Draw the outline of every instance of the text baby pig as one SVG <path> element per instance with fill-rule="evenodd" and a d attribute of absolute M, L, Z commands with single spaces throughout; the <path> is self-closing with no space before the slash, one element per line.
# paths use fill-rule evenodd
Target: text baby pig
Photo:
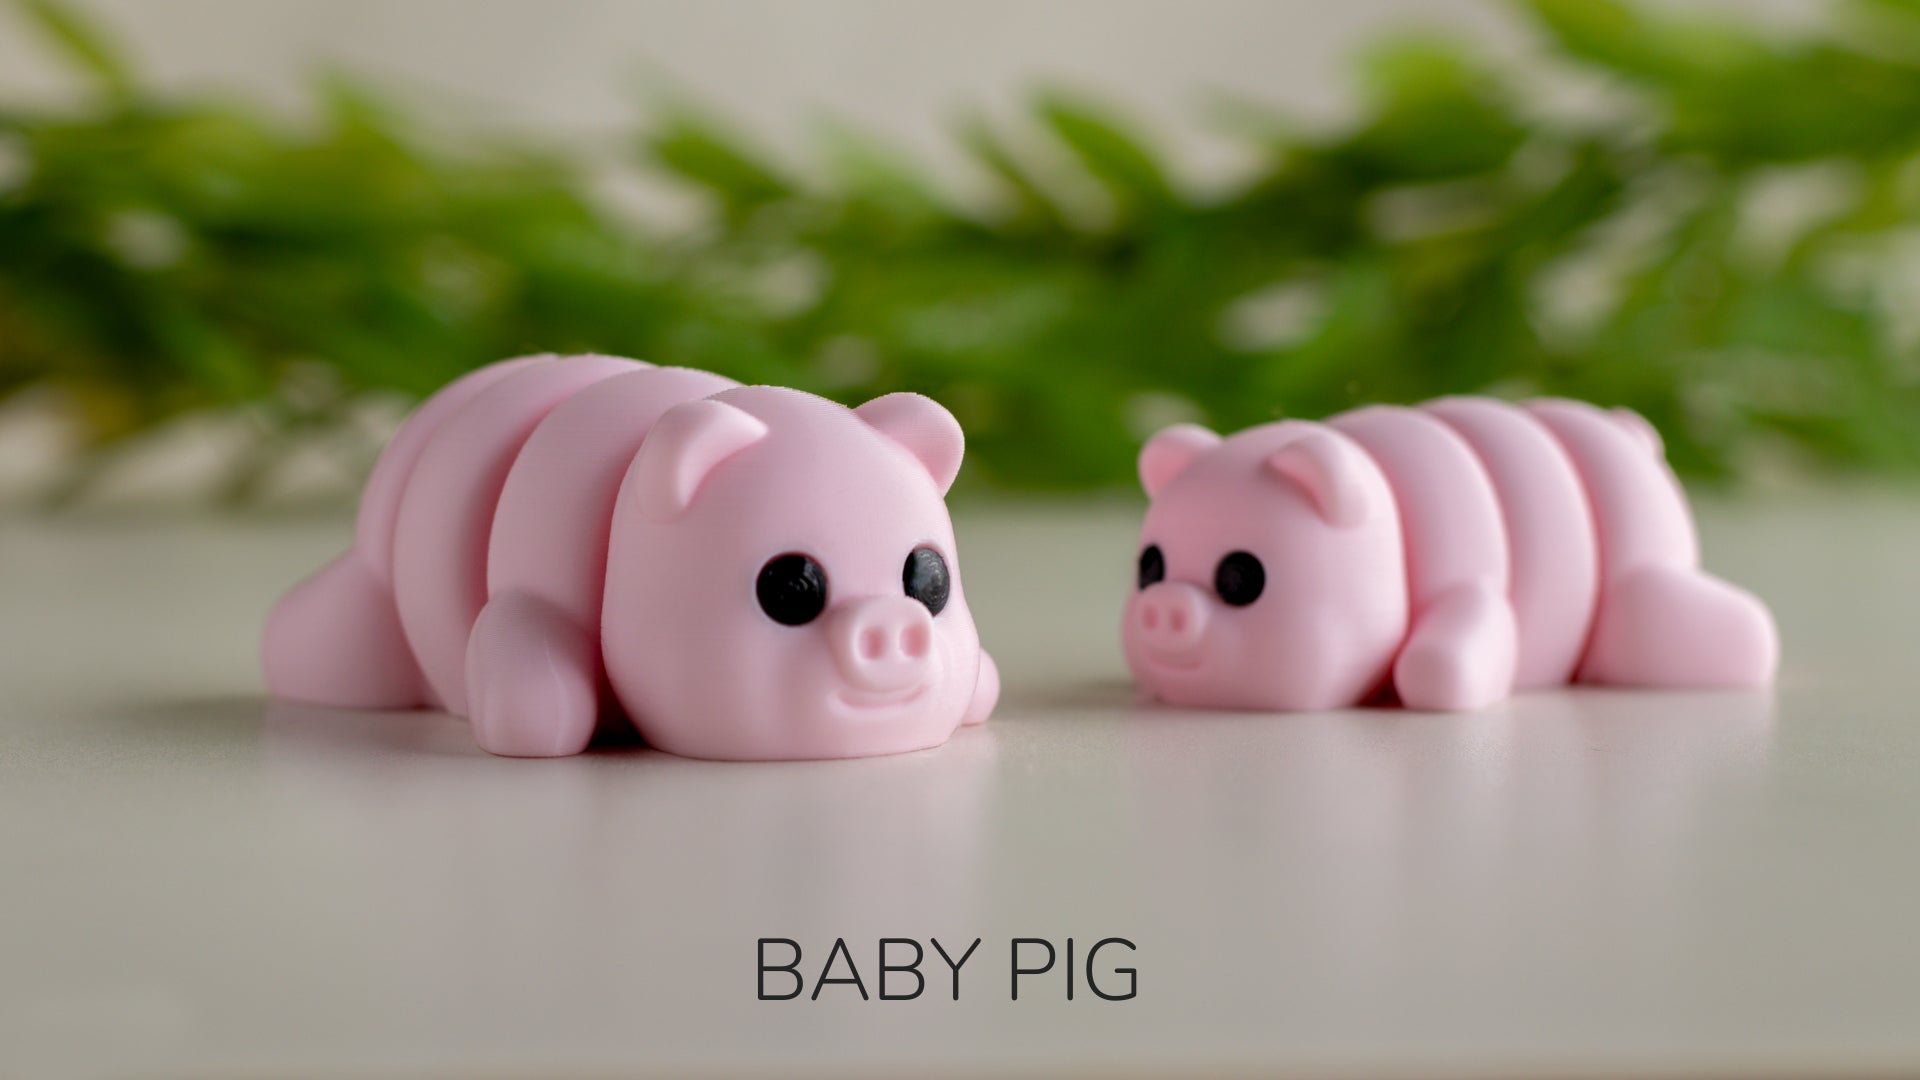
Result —
<path fill-rule="evenodd" d="M 1415 408 L 1370 406 L 1318 423 L 1284 420 L 1223 438 L 1201 427 L 1181 424 L 1158 433 L 1141 452 L 1140 477 L 1151 500 L 1142 535 L 1136 586 L 1124 613 L 1123 650 L 1140 686 L 1154 697 L 1181 706 L 1305 711 L 1353 705 L 1390 686 L 1404 705 L 1421 710 L 1468 710 L 1497 702 L 1515 688 L 1581 681 L 1649 687 L 1741 687 L 1770 683 L 1779 651 L 1774 623 L 1757 598 L 1700 570 L 1693 521 L 1655 430 L 1636 414 L 1559 399 L 1513 405 L 1482 398 L 1449 398 Z"/>
<path fill-rule="evenodd" d="M 797 390 L 740 386 L 715 374 L 593 356 L 520 358 L 476 370 L 433 395 L 408 419 L 377 461 L 362 498 L 353 548 L 288 594 L 270 615 L 262 651 L 267 684 L 275 696 L 323 704 L 374 708 L 439 707 L 469 718 L 478 744 L 497 755 L 559 757 L 584 750 L 602 717 L 626 715 L 649 744 L 677 755 L 722 759 L 843 758 L 910 751 L 942 744 L 960 724 L 985 720 L 999 691 L 995 667 L 981 650 L 962 586 L 944 494 L 960 467 L 964 436 L 949 412 L 918 394 L 889 394 L 852 410 Z"/>

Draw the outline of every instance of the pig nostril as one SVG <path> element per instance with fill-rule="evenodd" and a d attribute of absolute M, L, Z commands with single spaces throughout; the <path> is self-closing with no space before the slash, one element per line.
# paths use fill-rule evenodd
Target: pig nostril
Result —
<path fill-rule="evenodd" d="M 859 653 L 865 660 L 874 661 L 879 659 L 885 647 L 885 635 L 879 628 L 869 628 L 861 632 L 859 639 Z"/>
<path fill-rule="evenodd" d="M 900 635 L 900 646 L 903 653 L 910 658 L 918 659 L 928 652 L 929 642 L 927 628 L 916 625 L 907 627 Z"/>
<path fill-rule="evenodd" d="M 1176 634 L 1184 632 L 1187 626 L 1187 618 L 1184 612 L 1177 609 L 1169 613 L 1168 617 L 1170 630 Z"/>
<path fill-rule="evenodd" d="M 1149 630 L 1157 629 L 1159 622 L 1159 610 L 1153 606 L 1146 606 L 1142 613 L 1142 625 Z"/>

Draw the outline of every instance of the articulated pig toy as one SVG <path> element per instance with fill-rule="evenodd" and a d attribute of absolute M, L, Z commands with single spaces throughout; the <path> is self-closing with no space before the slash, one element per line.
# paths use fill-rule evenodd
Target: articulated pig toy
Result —
<path fill-rule="evenodd" d="M 439 707 L 469 718 L 478 745 L 502 756 L 563 756 L 585 749 L 602 715 L 625 713 L 650 745 L 683 756 L 722 759 L 844 758 L 911 751 L 943 744 L 960 724 L 984 721 L 999 693 L 996 668 L 980 647 L 961 584 L 944 496 L 961 463 L 964 435 L 948 411 L 918 394 L 889 394 L 852 409 L 794 390 L 739 385 L 709 373 L 593 356 L 517 358 L 474 371 L 435 394 L 410 417 L 381 455 L 363 493 L 353 548 L 288 594 L 270 615 L 262 651 L 267 684 L 275 696 L 321 704 L 373 708 Z"/>
<path fill-rule="evenodd" d="M 1503 699 L 1514 689 L 1575 681 L 1642 687 L 1737 687 L 1769 684 L 1778 658 L 1777 633 L 1768 611 L 1755 597 L 1700 570 L 1693 521 L 1655 430 L 1639 415 L 1560 399 L 1519 405 L 1462 396 L 1411 408 L 1369 406 L 1320 423 L 1283 420 L 1225 438 L 1195 425 L 1176 425 L 1155 435 L 1140 453 L 1139 472 L 1149 498 L 1135 591 L 1123 614 L 1124 653 L 1142 689 L 1163 701 L 1185 706 L 1305 711 L 1354 705 L 1390 686 L 1404 706 L 1422 710 L 1471 710 Z"/>

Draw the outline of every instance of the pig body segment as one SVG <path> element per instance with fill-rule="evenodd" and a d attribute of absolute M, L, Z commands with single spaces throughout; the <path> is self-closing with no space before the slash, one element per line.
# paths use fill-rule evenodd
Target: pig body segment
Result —
<path fill-rule="evenodd" d="M 1509 595 L 1517 626 L 1515 688 L 1530 688 L 1565 683 L 1574 677 L 1585 646 L 1598 599 L 1599 575 L 1597 539 L 1587 496 L 1576 468 L 1550 431 L 1519 407 L 1487 398 L 1455 397 L 1428 403 L 1421 410 L 1441 420 L 1469 445 L 1492 486 L 1501 510 L 1510 568 Z"/>
<path fill-rule="evenodd" d="M 1353 704 L 1387 690 L 1412 709 L 1461 710 L 1486 706 L 1514 690 L 1578 680 L 1636 686 L 1752 686 L 1772 680 L 1778 636 L 1758 599 L 1701 571 L 1691 517 L 1652 428 L 1636 415 L 1557 399 L 1517 406 L 1482 398 L 1451 398 L 1414 408 L 1368 407 L 1316 424 L 1287 420 L 1222 439 L 1197 427 L 1176 428 L 1155 437 L 1142 453 L 1142 479 L 1152 499 L 1143 533 L 1140 582 L 1125 615 L 1122 642 L 1142 688 L 1174 704 L 1298 710 Z M 1345 678 L 1337 695 L 1325 685 L 1328 671 L 1372 673 L 1371 681 Z M 1256 563 L 1270 587 L 1251 597 L 1242 583 Z"/>
<path fill-rule="evenodd" d="M 891 395 L 854 411 L 796 391 L 741 387 L 717 375 L 602 356 L 538 356 L 485 367 L 442 389 L 406 421 L 376 465 L 363 497 L 353 548 L 288 594 L 270 615 L 262 650 L 269 689 L 278 696 L 324 704 L 381 708 L 440 707 L 469 718 L 481 747 L 515 757 L 579 753 L 603 723 L 633 721 L 649 741 L 677 752 L 724 758 L 840 757 L 936 746 L 963 721 L 984 719 L 998 690 L 991 662 L 980 652 L 961 590 L 942 494 L 959 462 L 960 432 L 942 408 L 916 395 Z M 806 541 L 822 549 L 833 541 L 842 567 L 830 580 L 822 570 L 818 617 L 796 626 L 772 622 L 755 583 L 764 566 Z M 778 508 L 811 501 L 836 520 L 896 517 L 899 551 L 806 531 Z M 940 612 L 903 593 L 902 566 L 918 545 L 938 549 L 944 573 Z M 656 608 L 609 602 L 608 582 L 699 580 Z M 865 637 L 847 650 L 826 642 L 786 666 L 787 686 L 759 677 L 774 653 L 851 629 Z M 878 666 L 887 667 L 886 693 L 840 692 Z M 881 641 L 868 621 L 828 618 L 862 605 L 895 633 Z M 678 695 L 663 695 L 651 683 L 678 681 Z M 853 564 L 884 562 L 885 574 Z"/>
<path fill-rule="evenodd" d="M 641 369 L 637 362 L 609 357 L 584 356 L 526 366 L 488 387 L 443 422 L 420 455 L 405 487 L 395 525 L 392 577 L 399 616 L 410 648 L 434 700 L 456 715 L 469 715 L 465 658 L 469 634 L 487 600 L 487 580 L 495 513 L 510 470 L 537 428 L 564 403 L 612 376 Z M 592 559 L 579 549 L 584 539 L 555 532 L 555 557 Z"/>

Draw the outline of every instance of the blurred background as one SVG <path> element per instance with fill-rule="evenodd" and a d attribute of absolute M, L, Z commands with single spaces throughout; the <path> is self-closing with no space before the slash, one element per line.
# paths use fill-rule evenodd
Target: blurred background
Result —
<path fill-rule="evenodd" d="M 0 500 L 20 507 L 152 500 L 198 506 L 333 501 L 343 504 L 408 405 L 464 369 L 527 351 L 602 351 L 805 388 L 852 403 L 902 387 L 939 397 L 968 428 L 970 460 L 959 492 L 1125 490 L 1140 438 L 1163 423 L 1193 419 L 1221 428 L 1456 392 L 1571 395 L 1640 409 L 1663 430 L 1674 465 L 1695 480 L 1748 485 L 1920 475 L 1920 0 L 1492 0 L 896 2 L 548 3 L 529 0 L 0 0 Z"/>

